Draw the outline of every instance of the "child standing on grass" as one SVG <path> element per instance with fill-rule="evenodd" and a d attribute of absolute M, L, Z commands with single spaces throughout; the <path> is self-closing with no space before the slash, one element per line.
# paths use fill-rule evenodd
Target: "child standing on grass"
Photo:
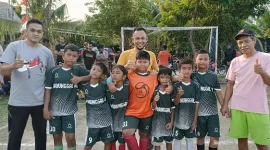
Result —
<path fill-rule="evenodd" d="M 179 82 L 175 83 L 174 88 L 176 96 L 174 102 L 176 106 L 175 111 L 174 132 L 174 149 L 177 150 L 181 150 L 181 141 L 185 136 L 186 144 L 186 150 L 192 150 L 193 148 L 193 139 L 195 136 L 195 131 L 197 123 L 198 111 L 200 95 L 199 88 L 195 83 L 191 81 L 190 77 L 192 73 L 193 63 L 193 61 L 189 59 L 182 59 L 179 64 L 179 71 L 180 73 L 183 77 L 182 82 Z"/>
<path fill-rule="evenodd" d="M 100 140 L 105 144 L 104 146 L 104 150 L 110 150 L 111 148 L 111 143 L 113 140 L 112 121 L 112 117 L 110 107 L 108 102 L 106 98 L 107 86 L 105 83 L 101 82 L 101 79 L 105 77 L 107 73 L 107 67 L 102 63 L 97 63 L 92 66 L 90 73 L 91 78 L 89 82 L 82 84 L 81 83 L 81 88 L 84 93 L 86 102 L 87 116 L 87 126 L 88 128 L 86 140 L 86 144 L 84 150 L 91 150 L 95 143 L 99 141 Z"/>
<path fill-rule="evenodd" d="M 174 107 L 173 99 L 174 99 L 172 95 L 165 92 L 166 87 L 167 87 L 171 80 L 172 71 L 169 68 L 165 67 L 160 67 L 159 71 L 158 76 L 159 85 L 156 87 L 153 98 L 152 104 L 152 108 L 154 111 L 152 126 L 152 130 L 151 134 L 153 138 L 152 139 L 152 143 L 154 147 L 155 145 L 155 150 L 160 150 L 160 147 L 164 139 L 165 143 L 166 141 L 166 146 L 167 150 L 172 150 L 172 143 L 173 139 L 172 135 L 172 131 L 174 119 L 174 111 L 175 105 Z"/>
<path fill-rule="evenodd" d="M 107 91 L 107 98 L 111 108 L 112 113 L 113 125 L 114 136 L 114 140 L 111 146 L 111 150 L 116 150 L 116 141 L 120 142 L 119 143 L 119 150 L 125 150 L 125 142 L 123 138 L 122 132 L 122 128 L 124 120 L 125 113 L 126 111 L 126 107 L 128 103 L 129 91 L 129 81 L 126 79 L 127 75 L 127 71 L 124 66 L 118 65 L 117 65 L 112 68 L 111 75 L 112 80 L 115 85 L 117 89 L 117 91 L 113 93 L 108 90 Z"/>
<path fill-rule="evenodd" d="M 221 106 L 223 105 L 223 97 L 220 84 L 219 85 L 218 77 L 215 73 L 208 71 L 207 70 L 207 69 L 209 65 L 209 55 L 208 51 L 202 50 L 200 50 L 197 54 L 195 62 L 197 67 L 197 72 L 193 73 L 192 76 L 192 80 L 197 84 L 200 86 L 201 96 L 200 101 L 198 121 L 197 128 L 197 149 L 200 150 L 204 150 L 205 148 L 204 143 L 205 145 L 205 136 L 209 134 L 210 138 L 209 150 L 217 150 L 220 134 L 220 125 L 218 113 L 217 98 Z"/>
<path fill-rule="evenodd" d="M 53 134 L 54 142 L 54 146 L 55 144 L 54 150 L 62 150 L 63 148 L 62 140 L 63 136 L 63 130 L 65 133 L 65 137 L 67 142 L 68 150 L 76 150 L 75 130 L 76 126 L 75 121 L 75 114 L 78 110 L 77 105 L 77 97 L 76 92 L 77 94 L 78 84 L 73 84 L 69 81 L 73 78 L 73 75 L 80 76 L 85 76 L 89 75 L 89 71 L 79 66 L 73 66 L 76 62 L 79 55 L 79 48 L 72 44 L 65 46 L 63 57 L 64 62 L 62 67 L 59 66 L 49 69 L 46 74 L 46 79 L 44 107 L 44 118 L 49 121 L 49 133 Z"/>

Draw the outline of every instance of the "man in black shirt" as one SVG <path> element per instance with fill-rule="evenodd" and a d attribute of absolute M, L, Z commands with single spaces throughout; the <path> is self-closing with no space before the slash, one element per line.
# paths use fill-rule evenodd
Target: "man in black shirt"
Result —
<path fill-rule="evenodd" d="M 60 43 L 55 46 L 55 53 L 57 57 L 56 58 L 56 65 L 60 65 L 58 64 L 63 62 L 62 56 L 64 52 L 64 48 L 67 44 L 65 40 L 65 37 L 64 36 L 60 36 Z"/>
<path fill-rule="evenodd" d="M 96 51 L 95 53 L 92 49 L 92 45 L 90 42 L 87 47 L 86 46 L 86 50 L 85 48 L 82 53 L 82 57 L 83 63 L 88 70 L 91 70 L 92 66 L 95 62 L 96 58 Z"/>

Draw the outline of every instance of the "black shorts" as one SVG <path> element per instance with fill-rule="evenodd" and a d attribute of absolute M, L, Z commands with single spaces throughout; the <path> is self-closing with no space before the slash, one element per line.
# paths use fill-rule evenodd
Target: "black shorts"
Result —
<path fill-rule="evenodd" d="M 151 128 L 152 122 L 152 116 L 145 118 L 138 118 L 130 116 L 125 116 L 123 124 L 123 130 L 128 129 L 139 129 L 139 131 L 146 133 L 150 133 L 151 129 L 150 126 Z"/>

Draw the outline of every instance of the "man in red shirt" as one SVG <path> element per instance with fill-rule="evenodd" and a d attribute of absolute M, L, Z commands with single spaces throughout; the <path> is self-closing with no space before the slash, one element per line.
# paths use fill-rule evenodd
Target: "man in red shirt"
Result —
<path fill-rule="evenodd" d="M 172 56 L 167 50 L 167 45 L 162 45 L 161 50 L 158 55 L 159 65 L 166 66 L 164 67 L 169 67 L 169 60 Z"/>

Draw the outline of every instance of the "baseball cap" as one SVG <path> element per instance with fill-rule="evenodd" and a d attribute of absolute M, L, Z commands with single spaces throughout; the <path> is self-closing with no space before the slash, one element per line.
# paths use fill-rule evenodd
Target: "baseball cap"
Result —
<path fill-rule="evenodd" d="M 238 40 L 239 37 L 244 36 L 255 36 L 253 31 L 248 29 L 243 29 L 239 31 L 237 35 L 235 35 L 234 39 L 237 40 Z"/>

